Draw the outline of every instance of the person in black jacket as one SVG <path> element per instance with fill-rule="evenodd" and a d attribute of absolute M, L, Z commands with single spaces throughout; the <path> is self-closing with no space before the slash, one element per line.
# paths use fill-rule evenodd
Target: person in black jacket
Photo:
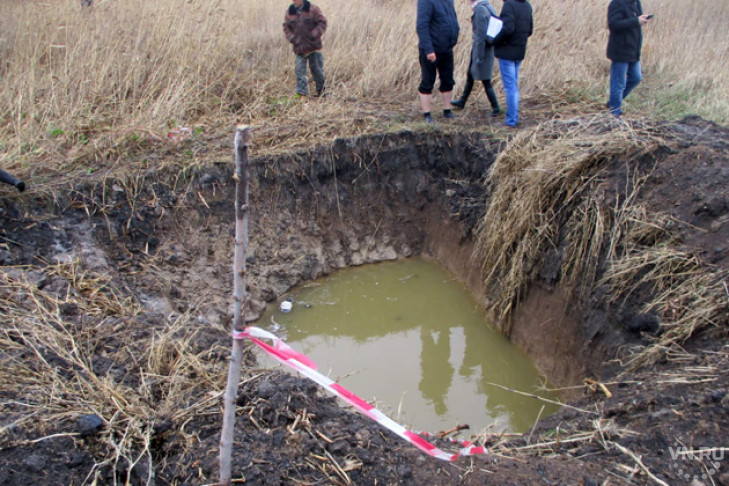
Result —
<path fill-rule="evenodd" d="M 650 22 L 650 16 L 643 14 L 642 6 L 639 0 L 611 0 L 608 9 L 608 18 L 609 38 L 607 48 L 607 57 L 612 61 L 610 72 L 610 92 L 608 106 L 612 114 L 619 117 L 623 113 L 621 107 L 623 99 L 641 82 L 642 78 L 640 59 L 642 44 L 642 26 Z"/>
<path fill-rule="evenodd" d="M 515 127 L 519 120 L 519 93 L 518 80 L 521 64 L 525 57 L 527 41 L 533 32 L 533 11 L 530 3 L 526 0 L 505 0 L 500 15 L 503 22 L 502 30 L 494 40 L 495 48 L 495 55 L 499 60 L 499 66 L 502 82 L 506 97 L 506 119 L 504 123 L 508 126 Z"/>
<path fill-rule="evenodd" d="M 453 74 L 454 66 L 453 48 L 457 43 L 459 32 L 459 26 L 453 0 L 418 0 L 417 9 L 417 32 L 419 40 L 419 60 L 421 68 L 421 82 L 418 88 L 424 116 L 426 123 L 434 123 L 430 112 L 432 92 L 437 73 L 440 77 L 440 88 L 443 107 L 443 117 L 448 118 L 455 118 L 450 109 L 450 103 L 455 82 Z"/>

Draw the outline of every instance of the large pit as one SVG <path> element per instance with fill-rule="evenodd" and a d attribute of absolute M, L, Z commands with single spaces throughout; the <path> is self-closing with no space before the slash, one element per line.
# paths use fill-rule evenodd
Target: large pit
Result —
<path fill-rule="evenodd" d="M 6 430 L 2 454 L 18 458 L 36 450 L 65 482 L 78 475 L 98 476 L 103 484 L 111 484 L 112 478 L 133 478 L 132 484 L 144 484 L 154 466 L 161 484 L 205 484 L 214 479 L 219 395 L 207 395 L 191 386 L 185 391 L 186 408 L 209 412 L 191 418 L 178 411 L 163 377 L 172 375 L 190 347 L 224 371 L 232 314 L 232 264 L 234 220 L 233 146 L 229 159 L 185 170 L 172 164 L 156 171 L 83 183 L 67 189 L 18 198 L 1 194 L 4 245 L 0 251 L 6 302 L 21 302 L 8 307 L 7 314 L 22 322 L 21 310 L 39 309 L 20 296 L 38 291 L 49 296 L 52 318 L 40 319 L 51 331 L 77 329 L 92 355 L 75 358 L 25 337 L 22 325 L 10 326 L 6 337 L 44 358 L 46 364 L 26 366 L 41 373 L 45 366 L 63 370 L 59 379 L 78 373 L 113 389 L 122 384 L 140 392 L 139 407 L 150 411 L 145 419 L 133 418 L 130 409 L 113 401 L 130 423 L 141 419 L 141 430 L 154 430 L 155 443 L 131 443 L 114 452 L 108 445 L 118 433 L 113 404 L 100 397 L 104 406 L 76 398 L 52 412 L 66 417 L 54 426 L 25 417 L 27 410 L 17 405 L 5 405 Z M 478 131 L 456 134 L 405 131 L 338 141 L 299 152 L 261 157 L 252 154 L 246 321 L 253 322 L 292 288 L 343 268 L 419 256 L 440 262 L 488 311 L 493 289 L 484 286 L 486 272 L 476 258 L 477 233 L 495 188 L 485 182 L 505 142 Z M 544 375 L 567 396 L 576 396 L 585 377 L 599 377 L 615 364 L 609 361 L 624 345 L 642 342 L 639 334 L 624 331 L 618 318 L 610 318 L 610 301 L 558 284 L 565 242 L 556 239 L 554 248 L 542 258 L 543 263 L 506 322 L 493 315 L 495 325 L 530 356 Z M 241 441 L 258 440 L 263 451 L 285 440 L 271 433 L 287 415 L 271 414 L 278 396 L 260 383 L 282 383 L 288 398 L 312 399 L 316 391 L 286 377 L 270 378 L 251 361 L 238 403 L 243 414 L 267 421 Z M 367 474 L 378 459 L 361 457 L 352 475 L 362 478 L 417 478 L 412 465 L 441 473 L 440 466 L 424 467 L 419 457 L 405 452 L 389 470 Z M 105 439 L 77 435 L 74 417 L 94 412 L 104 418 Z M 247 452 L 236 461 L 234 472 L 265 484 L 266 467 Z M 655 146 L 631 155 L 633 163 L 651 168 L 657 159 L 671 157 L 664 147 Z M 46 469 L 26 465 L 3 475 L 9 485 L 46 475 Z M 604 159 L 616 181 L 623 177 L 627 167 L 616 155 Z M 42 450 L 29 440 L 61 430 L 72 434 L 42 442 Z M 182 471 L 172 464 L 196 458 L 200 471 Z M 140 451 L 144 459 L 136 464 L 118 450 Z M 55 460 L 65 449 L 77 451 L 72 467 L 67 457 Z M 151 385 L 143 371 L 145 366 L 154 367 L 155 384 Z M 350 455 L 367 448 L 360 437 L 357 448 L 338 451 Z M 368 425 L 357 425 L 356 434 L 376 434 Z M 606 183 L 601 194 L 604 199 L 616 187 Z M 250 409 L 262 399 L 271 410 Z M 147 350 L 129 361 L 135 346 Z M 155 350 L 165 356 L 165 363 L 154 362 Z M 198 457 L 190 450 L 202 447 L 207 451 Z M 286 437 L 287 448 L 300 439 Z M 179 440 L 196 446 L 177 448 Z"/>

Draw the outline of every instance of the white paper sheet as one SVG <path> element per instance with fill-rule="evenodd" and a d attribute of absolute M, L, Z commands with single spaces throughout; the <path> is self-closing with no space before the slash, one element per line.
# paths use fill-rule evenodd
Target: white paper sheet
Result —
<path fill-rule="evenodd" d="M 489 20 L 486 36 L 492 39 L 498 35 L 501 30 L 503 25 L 503 21 L 499 18 L 492 15 Z"/>

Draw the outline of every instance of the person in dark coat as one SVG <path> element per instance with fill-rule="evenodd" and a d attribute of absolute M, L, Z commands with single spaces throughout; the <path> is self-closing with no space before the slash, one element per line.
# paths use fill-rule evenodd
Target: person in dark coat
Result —
<path fill-rule="evenodd" d="M 434 123 L 431 113 L 431 101 L 436 75 L 440 76 L 440 89 L 443 108 L 443 117 L 448 118 L 455 118 L 450 109 L 450 103 L 455 82 L 453 74 L 454 66 L 453 49 L 457 42 L 459 33 L 459 26 L 453 0 L 418 0 L 417 9 L 417 32 L 419 40 L 419 60 L 421 68 L 421 80 L 418 90 L 420 97 L 423 113 L 426 123 Z"/>
<path fill-rule="evenodd" d="M 520 68 L 525 56 L 528 38 L 533 34 L 533 12 L 531 4 L 526 0 L 505 0 L 500 15 L 503 22 L 502 30 L 494 40 L 495 48 L 495 57 L 499 59 L 499 67 L 507 104 L 505 125 L 513 127 L 519 122 L 519 93 L 518 80 Z"/>
<path fill-rule="evenodd" d="M 487 42 L 486 35 L 491 16 L 496 16 L 497 12 L 488 0 L 469 0 L 473 12 L 471 20 L 473 33 L 472 40 L 471 57 L 468 70 L 466 83 L 461 97 L 457 100 L 451 101 L 451 105 L 461 109 L 464 108 L 472 90 L 475 80 L 481 80 L 492 109 L 491 116 L 498 116 L 501 111 L 494 89 L 491 82 L 495 60 L 493 43 Z"/>
<path fill-rule="evenodd" d="M 643 14 L 642 6 L 640 0 L 611 0 L 608 9 L 608 22 L 609 36 L 607 48 L 607 57 L 612 61 L 610 72 L 610 93 L 607 105 L 613 115 L 622 116 L 622 102 L 628 95 L 642 80 L 640 60 L 642 45 L 642 26 L 650 22 L 650 16 Z"/>
<path fill-rule="evenodd" d="M 306 0 L 294 0 L 286 12 L 283 25 L 283 29 L 287 40 L 292 44 L 295 55 L 296 93 L 299 96 L 308 96 L 307 61 L 316 86 L 316 96 L 324 95 L 325 85 L 325 79 L 323 67 L 322 38 L 327 28 L 327 20 L 319 7 Z"/>

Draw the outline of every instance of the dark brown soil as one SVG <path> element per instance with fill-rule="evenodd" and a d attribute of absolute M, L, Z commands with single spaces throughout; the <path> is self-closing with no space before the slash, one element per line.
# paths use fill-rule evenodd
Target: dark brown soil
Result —
<path fill-rule="evenodd" d="M 0 354 L 5 385 L 0 388 L 0 485 L 213 484 L 217 481 L 222 398 L 229 348 L 233 204 L 230 158 L 182 173 L 173 167 L 113 181 L 91 181 L 49 194 L 30 193 L 19 199 L 9 188 L 0 188 L 0 314 L 7 316 Z M 257 368 L 250 348 L 238 399 L 233 475 L 237 484 L 470 485 L 729 484 L 729 460 L 724 459 L 729 418 L 729 350 L 722 330 L 708 329 L 678 348 L 668 350 L 657 365 L 627 372 L 616 358 L 656 337 L 629 318 L 615 317 L 597 290 L 581 297 L 570 345 L 580 352 L 567 354 L 538 345 L 531 349 L 542 368 L 570 389 L 571 407 L 541 421 L 533 432 L 520 437 L 480 436 L 492 453 L 449 463 L 433 460 L 300 377 Z M 247 316 L 250 321 L 293 286 L 343 267 L 420 254 L 441 260 L 479 296 L 484 290 L 469 269 L 474 232 L 488 200 L 482 181 L 505 139 L 474 129 L 477 114 L 471 112 L 461 120 L 463 133 L 410 132 L 337 140 L 333 144 L 253 161 Z M 729 269 L 729 130 L 692 117 L 681 122 L 655 126 L 671 142 L 637 162 L 654 168 L 639 202 L 672 216 L 682 249 L 717 272 Z M 51 345 L 21 349 L 31 339 L 21 331 L 19 309 L 36 309 L 30 297 L 37 290 L 49 296 L 49 315 L 28 317 L 76 332 L 79 348 L 91 349 L 86 370 Z M 176 329 L 169 339 L 173 357 L 193 356 L 205 363 L 174 377 L 190 385 L 173 400 L 172 386 L 161 376 L 158 388 L 149 387 L 145 371 L 152 361 L 149 343 L 159 341 L 169 327 Z M 79 284 L 82 276 L 53 270 L 55 261 L 79 261 L 79 272 L 106 277 L 104 312 L 96 312 L 100 296 Z M 138 408 L 81 395 L 83 380 L 110 387 Z M 625 174 L 626 161 L 615 161 L 604 184 L 617 186 Z M 139 432 L 129 448 L 140 460 L 115 450 L 130 430 Z M 585 376 L 602 380 L 612 395 L 580 386 Z M 699 459 L 679 454 L 685 448 L 720 448 Z M 66 388 L 42 385 L 53 368 Z M 139 409 L 140 415 L 120 426 L 115 417 Z M 114 308 L 114 302 L 128 302 L 137 312 Z M 635 312 L 642 296 L 634 296 L 626 307 Z M 453 451 L 454 445 L 443 440 L 437 445 Z M 38 375 L 18 376 L 19 368 Z M 544 282 L 535 282 L 535 289 L 551 287 Z"/>

